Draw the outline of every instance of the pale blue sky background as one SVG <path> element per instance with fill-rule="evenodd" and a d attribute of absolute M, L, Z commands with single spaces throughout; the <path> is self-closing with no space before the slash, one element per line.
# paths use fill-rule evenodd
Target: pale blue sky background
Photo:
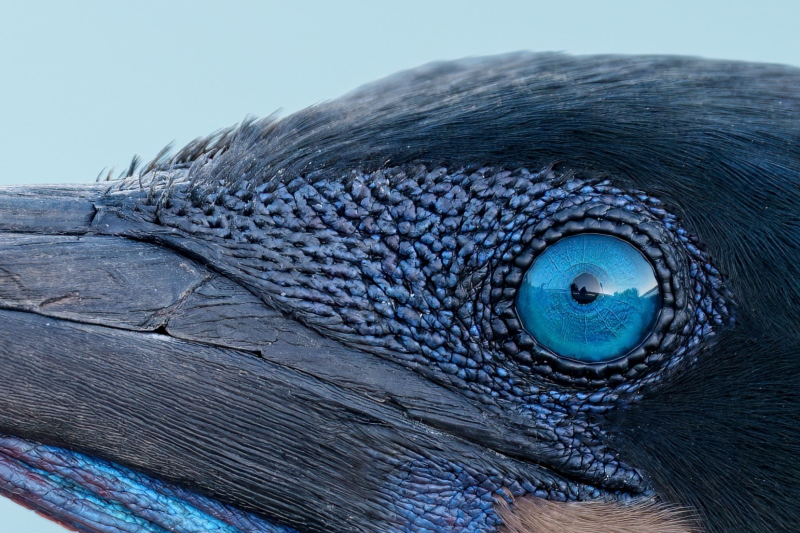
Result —
<path fill-rule="evenodd" d="M 281 108 L 288 113 L 341 94 L 365 82 L 430 61 L 521 50 L 555 50 L 577 53 L 665 53 L 783 63 L 800 66 L 800 2 L 792 1 L 585 1 L 374 1 L 218 1 L 56 2 L 0 0 L 0 184 L 92 181 L 104 167 L 125 168 L 134 153 L 149 159 L 171 140 L 180 145 L 251 115 L 265 116 Z M 0 497 L 0 533 L 54 533 L 65 531 Z"/>

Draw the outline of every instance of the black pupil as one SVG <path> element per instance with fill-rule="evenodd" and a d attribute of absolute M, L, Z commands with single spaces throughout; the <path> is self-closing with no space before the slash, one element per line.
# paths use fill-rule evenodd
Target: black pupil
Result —
<path fill-rule="evenodd" d="M 572 298 L 579 304 L 585 305 L 594 302 L 601 293 L 601 287 L 599 282 L 596 277 L 588 273 L 582 273 L 574 279 L 570 287 Z"/>

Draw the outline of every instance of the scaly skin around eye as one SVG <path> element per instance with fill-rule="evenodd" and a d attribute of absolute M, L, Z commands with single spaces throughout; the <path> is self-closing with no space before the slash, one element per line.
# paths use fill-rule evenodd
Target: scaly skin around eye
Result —
<path fill-rule="evenodd" d="M 666 212 L 657 200 L 644 196 L 640 200 L 606 182 L 574 180 L 558 186 L 559 176 L 548 168 L 534 174 L 526 169 L 429 169 L 413 165 L 336 178 L 323 173 L 284 182 L 270 182 L 253 190 L 246 185 L 193 190 L 190 198 L 177 187 L 164 205 L 137 204 L 142 217 L 179 230 L 205 243 L 230 250 L 230 267 L 262 289 L 279 308 L 302 315 L 304 321 L 356 346 L 379 353 L 386 350 L 409 363 L 436 367 L 479 394 L 529 404 L 539 403 L 537 386 L 543 374 L 553 377 L 525 347 L 528 341 L 513 309 L 521 280 L 536 255 L 563 235 L 595 231 L 630 239 L 653 258 L 665 308 L 653 337 L 620 374 L 649 359 L 635 373 L 654 372 L 664 365 L 671 369 L 687 358 L 687 350 L 730 319 L 730 299 L 717 272 L 672 215 Z M 593 387 L 635 383 L 631 377 L 600 375 Z M 665 346 L 660 345 L 666 333 L 671 333 Z M 121 190 L 139 183 L 117 185 Z"/>
<path fill-rule="evenodd" d="M 557 465 L 578 479 L 614 490 L 644 490 L 637 471 L 619 461 L 600 439 L 600 428 L 575 412 L 599 412 L 615 407 L 621 393 L 630 403 L 641 383 L 653 383 L 692 360 L 692 347 L 728 319 L 726 294 L 701 253 L 683 248 L 692 242 L 654 199 L 638 200 L 605 182 L 573 180 L 563 183 L 553 170 L 437 169 L 409 166 L 341 177 L 323 173 L 250 187 L 246 184 L 188 190 L 180 184 L 159 202 L 135 199 L 137 210 L 122 213 L 129 221 L 150 220 L 179 232 L 169 241 L 175 246 L 212 247 L 225 250 L 220 268 L 244 277 L 278 308 L 302 318 L 305 323 L 345 343 L 416 368 L 444 386 L 492 401 L 514 405 L 528 421 L 525 432 L 560 445 L 540 460 Z M 668 309 L 660 315 L 658 335 L 633 356 L 650 359 L 628 376 L 599 376 L 581 390 L 573 387 L 581 382 L 566 374 L 562 390 L 548 386 L 553 373 L 543 371 L 534 354 L 509 348 L 526 342 L 510 334 L 506 312 L 514 303 L 519 283 L 511 281 L 509 265 L 523 265 L 543 227 L 552 233 L 560 222 L 580 233 L 588 226 L 628 235 L 651 254 L 658 254 L 659 279 Z M 710 300 L 711 307 L 700 308 L 686 293 Z M 119 193 L 139 186 L 138 181 L 113 185 Z M 111 231 L 124 231 L 114 222 Z M 699 316 L 712 316 L 700 325 Z M 633 366 L 627 359 L 616 364 Z M 658 237 L 661 247 L 650 243 Z"/>

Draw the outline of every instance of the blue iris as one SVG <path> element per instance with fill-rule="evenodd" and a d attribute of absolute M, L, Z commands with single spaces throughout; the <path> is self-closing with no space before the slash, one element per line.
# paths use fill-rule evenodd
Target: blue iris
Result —
<path fill-rule="evenodd" d="M 641 344 L 652 331 L 659 315 L 661 304 L 661 296 L 652 265 L 639 251 L 626 241 L 609 235 L 591 234 L 581 234 L 560 239 L 546 248 L 536 259 L 525 275 L 516 300 L 517 311 L 524 327 L 542 346 L 559 356 L 589 363 L 609 361 L 624 356 Z"/>

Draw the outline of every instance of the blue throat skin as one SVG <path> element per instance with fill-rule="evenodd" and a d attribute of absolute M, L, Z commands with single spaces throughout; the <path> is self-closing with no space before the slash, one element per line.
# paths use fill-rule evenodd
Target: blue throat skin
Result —
<path fill-rule="evenodd" d="M 211 532 L 220 533 L 295 533 L 293 529 L 271 524 L 258 517 L 188 491 L 159 481 L 126 468 L 101 460 L 59 448 L 40 445 L 12 437 L 0 437 L 0 492 L 20 503 L 56 520 L 67 527 L 80 531 L 110 533 L 166 532 L 193 533 Z"/>
<path fill-rule="evenodd" d="M 793 530 L 800 512 L 800 382 L 800 335 L 800 71 L 788 67 L 667 57 L 573 57 L 557 54 L 516 54 L 430 65 L 394 76 L 286 118 L 250 121 L 195 142 L 95 186 L 0 189 L 0 367 L 0 492 L 72 529 L 88 533 L 151 532 L 302 533 L 521 533 L 553 530 L 553 519 L 563 531 L 765 532 Z"/>

